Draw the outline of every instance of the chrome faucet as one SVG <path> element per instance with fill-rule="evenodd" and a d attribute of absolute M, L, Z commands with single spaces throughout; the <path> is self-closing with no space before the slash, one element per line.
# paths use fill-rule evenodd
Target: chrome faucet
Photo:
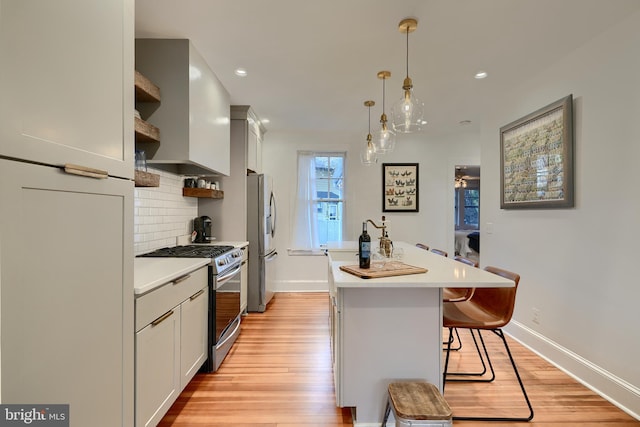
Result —
<path fill-rule="evenodd" d="M 382 225 L 378 225 L 371 220 L 372 219 L 367 219 L 367 222 L 371 223 L 374 227 L 382 230 L 380 239 L 379 237 L 380 243 L 380 252 L 384 254 L 387 257 L 391 257 L 392 253 L 393 245 L 392 241 L 388 237 L 387 227 L 385 224 L 385 216 L 382 216 Z"/>

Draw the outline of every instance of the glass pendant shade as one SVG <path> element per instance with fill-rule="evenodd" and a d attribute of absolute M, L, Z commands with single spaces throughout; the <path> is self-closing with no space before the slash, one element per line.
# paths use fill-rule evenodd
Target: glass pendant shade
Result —
<path fill-rule="evenodd" d="M 383 111 L 380 119 L 381 129 L 374 134 L 373 145 L 374 149 L 377 154 L 385 154 L 393 151 L 395 144 L 395 133 L 387 126 L 387 117 L 384 110 L 385 102 L 385 80 L 391 76 L 390 71 L 379 71 L 377 77 L 383 80 L 383 101 L 382 105 Z"/>
<path fill-rule="evenodd" d="M 369 100 L 364 102 L 364 104 L 368 109 L 368 115 L 369 119 L 368 132 L 366 140 L 367 142 L 363 149 L 361 150 L 360 155 L 361 161 L 364 165 L 369 166 L 377 162 L 378 158 L 372 142 L 372 138 L 370 126 L 371 120 L 371 106 L 375 106 L 375 101 Z"/>
<path fill-rule="evenodd" d="M 427 123 L 424 120 L 424 104 L 413 95 L 413 86 L 411 78 L 409 76 L 409 46 L 408 41 L 409 37 L 409 33 L 415 31 L 417 27 L 417 20 L 412 18 L 408 18 L 401 21 L 398 28 L 400 32 L 406 34 L 406 69 L 407 73 L 402 86 L 403 92 L 403 97 L 392 106 L 391 116 L 393 129 L 397 132 L 402 133 L 409 133 L 422 130 L 422 126 Z"/>
<path fill-rule="evenodd" d="M 367 143 L 362 150 L 360 154 L 361 160 L 362 163 L 367 166 L 377 163 L 377 155 L 374 149 L 373 145 L 371 141 L 372 139 L 372 135 L 368 133 L 367 138 Z"/>
<path fill-rule="evenodd" d="M 417 98 L 413 94 L 413 89 L 404 90 L 404 96 L 394 104 L 391 111 L 393 127 L 396 132 L 403 133 L 408 133 L 420 131 L 422 130 L 422 126 L 426 123 L 423 118 L 424 116 L 424 104 Z"/>
<path fill-rule="evenodd" d="M 376 133 L 376 137 L 374 141 L 374 146 L 375 152 L 381 154 L 385 154 L 392 151 L 395 147 L 395 133 L 384 123 L 379 131 Z"/>

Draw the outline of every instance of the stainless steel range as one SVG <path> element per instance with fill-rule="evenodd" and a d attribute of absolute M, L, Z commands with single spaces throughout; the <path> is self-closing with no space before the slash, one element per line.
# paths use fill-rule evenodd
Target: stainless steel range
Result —
<path fill-rule="evenodd" d="M 186 245 L 160 249 L 140 256 L 147 257 L 210 258 L 209 271 L 209 309 L 208 358 L 204 365 L 202 370 L 206 372 L 213 372 L 217 370 L 240 333 L 241 314 L 240 309 L 240 274 L 243 261 L 243 250 L 232 246 L 220 245 Z"/>

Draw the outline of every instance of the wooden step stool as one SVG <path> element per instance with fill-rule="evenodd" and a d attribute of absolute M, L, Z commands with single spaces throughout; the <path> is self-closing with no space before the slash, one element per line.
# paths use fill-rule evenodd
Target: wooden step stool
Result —
<path fill-rule="evenodd" d="M 390 383 L 388 387 L 388 399 L 382 426 L 385 427 L 390 413 L 392 409 L 396 421 L 396 427 L 412 426 L 431 427 L 452 426 L 452 411 L 436 386 L 430 383 L 421 381 L 415 382 L 400 382 Z"/>

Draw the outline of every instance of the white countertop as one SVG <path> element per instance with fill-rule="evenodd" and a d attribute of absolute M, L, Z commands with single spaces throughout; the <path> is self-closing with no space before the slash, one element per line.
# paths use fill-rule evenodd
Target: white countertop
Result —
<path fill-rule="evenodd" d="M 134 293 L 136 297 L 146 293 L 162 285 L 191 272 L 210 263 L 210 258 L 158 258 L 136 257 L 134 260 Z"/>
<path fill-rule="evenodd" d="M 437 288 L 442 287 L 514 287 L 514 282 L 481 269 L 468 266 L 451 258 L 444 257 L 403 242 L 394 242 L 394 248 L 402 248 L 404 255 L 400 261 L 406 264 L 427 269 L 427 273 L 369 279 L 363 279 L 339 269 L 340 265 L 357 265 L 357 258 L 352 261 L 345 260 L 340 254 L 340 248 L 332 255 L 332 250 L 328 249 L 335 287 L 368 288 L 381 288 L 396 287 L 400 288 L 427 287 Z M 345 247 L 354 247 L 345 243 Z"/>

